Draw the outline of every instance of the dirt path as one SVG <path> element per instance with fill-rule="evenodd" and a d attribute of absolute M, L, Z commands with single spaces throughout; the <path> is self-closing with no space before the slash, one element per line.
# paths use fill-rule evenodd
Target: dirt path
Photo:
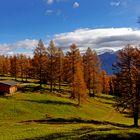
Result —
<path fill-rule="evenodd" d="M 108 113 L 108 115 L 104 117 L 104 120 L 107 121 L 111 121 L 116 115 L 116 111 L 113 109 L 111 109 Z"/>

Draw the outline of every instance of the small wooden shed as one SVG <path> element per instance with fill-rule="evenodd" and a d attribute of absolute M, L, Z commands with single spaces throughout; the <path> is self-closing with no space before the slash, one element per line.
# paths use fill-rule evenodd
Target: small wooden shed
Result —
<path fill-rule="evenodd" d="M 4 81 L 0 81 L 0 93 L 5 93 L 12 94 L 16 92 L 17 91 L 17 87 L 19 84 L 20 83 L 12 80 L 2 80 Z"/>

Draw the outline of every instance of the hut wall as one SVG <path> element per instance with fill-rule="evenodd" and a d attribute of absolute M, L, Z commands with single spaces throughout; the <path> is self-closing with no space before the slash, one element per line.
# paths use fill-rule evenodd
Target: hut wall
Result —
<path fill-rule="evenodd" d="M 9 93 L 9 86 L 8 85 L 0 84 L 0 92 Z"/>
<path fill-rule="evenodd" d="M 17 90 L 17 86 L 13 86 L 9 88 L 9 93 L 12 94 L 16 92 Z"/>

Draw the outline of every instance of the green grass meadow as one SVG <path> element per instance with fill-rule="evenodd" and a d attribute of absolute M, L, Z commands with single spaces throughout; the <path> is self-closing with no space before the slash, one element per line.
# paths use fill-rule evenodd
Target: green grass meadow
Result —
<path fill-rule="evenodd" d="M 125 115 L 127 114 L 121 114 L 115 110 L 113 106 L 114 102 L 113 96 L 105 95 L 98 95 L 94 98 L 90 98 L 88 102 L 77 107 L 77 101 L 75 100 L 69 99 L 69 93 L 59 93 L 55 92 L 51 93 L 46 90 L 40 90 L 34 91 L 32 87 L 36 85 L 32 85 L 27 88 L 27 87 L 23 90 L 19 91 L 14 95 L 10 97 L 0 97 L 0 140 L 49 140 L 58 139 L 63 140 L 68 139 L 73 140 L 100 139 L 106 140 L 115 139 L 140 139 L 140 128 L 132 128 L 133 123 L 133 119 Z"/>

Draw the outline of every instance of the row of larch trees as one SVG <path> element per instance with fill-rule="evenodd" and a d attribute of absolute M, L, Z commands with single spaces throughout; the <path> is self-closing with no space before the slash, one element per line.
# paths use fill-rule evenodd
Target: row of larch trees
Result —
<path fill-rule="evenodd" d="M 16 81 L 17 77 L 23 78 L 22 79 L 22 80 L 26 78 L 27 81 L 27 78 L 31 76 L 30 71 L 32 70 L 30 70 L 32 63 L 32 59 L 22 54 L 16 54 L 18 55 L 10 56 L 3 56 L 5 55 L 0 56 L 0 75 L 3 76 L 10 76 L 15 78 Z"/>
<path fill-rule="evenodd" d="M 94 51 L 89 48 L 86 50 L 85 54 L 81 55 L 80 51 L 76 45 L 77 44 L 72 44 L 70 47 L 69 51 L 64 54 L 61 48 L 57 48 L 52 40 L 51 42 L 50 40 L 49 46 L 45 48 L 45 44 L 40 40 L 38 43 L 37 47 L 35 48 L 34 53 L 32 58 L 28 57 L 27 56 L 22 54 L 18 54 L 13 56 L 0 56 L 0 74 L 3 75 L 11 76 L 15 78 L 15 80 L 19 77 L 23 80 L 30 78 L 33 79 L 37 79 L 39 82 L 41 88 L 43 83 L 44 84 L 50 85 L 50 89 L 51 93 L 53 91 L 55 86 L 57 85 L 60 93 L 62 90 L 62 85 L 69 85 L 71 89 L 71 93 L 70 97 L 74 99 L 78 99 L 79 105 L 82 100 L 86 99 L 87 95 L 92 96 L 93 96 L 97 93 L 102 92 L 103 88 L 102 84 L 103 82 L 103 73 L 101 70 L 100 65 L 100 61 L 97 55 Z M 87 93 L 88 90 L 88 95 Z"/>
<path fill-rule="evenodd" d="M 65 83 L 69 85 L 71 88 L 71 96 L 69 96 L 73 99 L 77 98 L 79 103 L 84 99 L 86 99 L 87 93 L 87 88 L 89 92 L 89 96 L 93 96 L 97 93 L 102 92 L 102 82 L 103 84 L 102 78 L 102 74 L 100 66 L 100 61 L 96 53 L 89 48 L 87 50 L 85 54 L 83 55 L 80 54 L 80 51 L 76 45 L 77 44 L 72 44 L 69 51 L 64 55 L 63 51 L 59 48 L 60 49 L 56 48 L 56 47 L 53 41 L 51 41 L 47 49 L 41 40 L 40 40 L 34 52 L 33 62 L 33 67 L 34 73 L 36 77 L 35 78 L 39 79 L 40 85 L 41 87 L 42 83 L 49 84 L 50 86 L 50 90 L 52 93 L 54 85 L 58 85 L 59 89 L 59 92 L 61 92 L 61 85 Z"/>

